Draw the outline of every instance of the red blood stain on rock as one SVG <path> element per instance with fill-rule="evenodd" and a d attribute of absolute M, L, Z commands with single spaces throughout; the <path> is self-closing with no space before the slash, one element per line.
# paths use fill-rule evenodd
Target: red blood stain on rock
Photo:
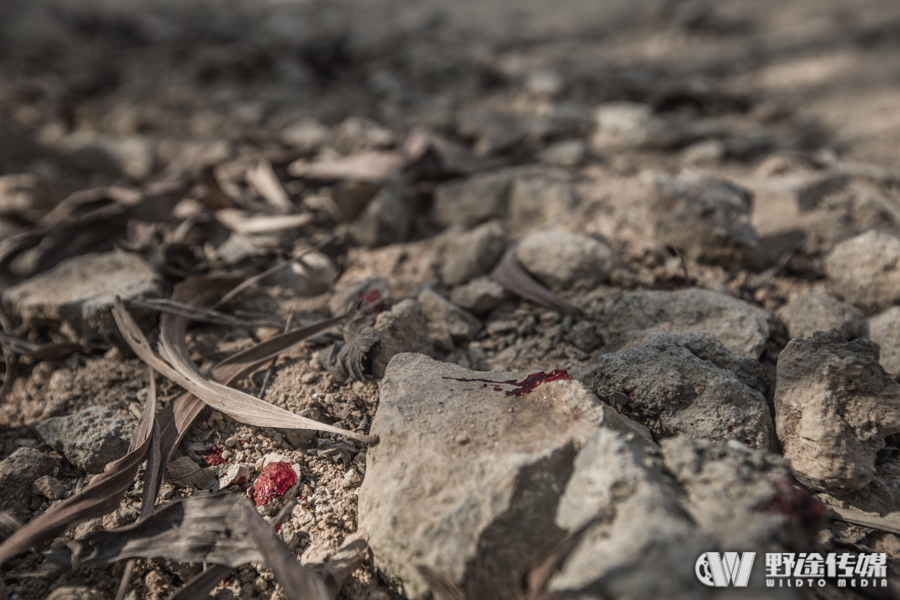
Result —
<path fill-rule="evenodd" d="M 494 391 L 503 391 L 502 385 L 513 386 L 513 389 L 506 390 L 506 396 L 520 396 L 531 392 L 542 383 L 560 380 L 567 380 L 571 379 L 566 370 L 562 369 L 558 369 L 547 373 L 543 372 L 539 372 L 528 375 L 525 379 L 520 382 L 514 380 L 496 381 L 487 379 L 475 378 L 466 378 L 442 377 L 442 379 L 449 379 L 464 382 L 484 382 L 482 388 L 492 383 Z"/>
<path fill-rule="evenodd" d="M 729 426 L 728 425 L 727 430 L 729 433 L 733 432 L 733 426 Z"/>
<path fill-rule="evenodd" d="M 772 482 L 774 494 L 768 501 L 757 507 L 759 511 L 763 512 L 781 514 L 789 519 L 798 521 L 806 527 L 815 527 L 824 518 L 826 511 L 825 505 L 812 493 L 783 479 L 779 479 Z"/>
<path fill-rule="evenodd" d="M 195 451 L 205 462 L 211 466 L 221 465 L 226 463 L 226 460 L 222 457 L 223 447 L 220 445 L 216 445 L 211 447 L 204 451 Z"/>
<path fill-rule="evenodd" d="M 387 307 L 378 290 L 370 290 L 370 291 L 362 293 L 357 298 L 369 305 L 375 313 L 377 315 L 385 311 Z"/>
<path fill-rule="evenodd" d="M 297 474 L 289 462 L 273 462 L 264 467 L 255 483 L 253 496 L 257 507 L 262 506 L 282 496 L 298 482 Z"/>

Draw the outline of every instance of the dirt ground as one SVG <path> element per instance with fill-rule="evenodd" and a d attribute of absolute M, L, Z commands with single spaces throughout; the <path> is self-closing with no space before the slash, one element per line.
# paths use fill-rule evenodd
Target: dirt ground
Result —
<path fill-rule="evenodd" d="M 2 246 L 4 291 L 73 256 L 128 244 L 161 273 L 164 294 L 188 274 L 232 274 L 245 278 L 264 271 L 295 251 L 317 245 L 334 267 L 335 288 L 312 294 L 267 279 L 230 306 L 230 314 L 249 316 L 247 326 L 196 325 L 187 340 L 201 369 L 276 333 L 282 321 L 260 325 L 260 318 L 294 314 L 305 321 L 331 315 L 329 301 L 351 281 L 386 276 L 395 302 L 438 279 L 457 230 L 434 219 L 434 188 L 458 175 L 411 176 L 414 197 L 406 235 L 388 244 L 361 244 L 338 201 L 360 186 L 299 176 L 295 161 L 373 150 L 400 151 L 415 130 L 436 133 L 466 149 L 474 169 L 542 165 L 570 179 L 579 200 L 576 207 L 547 216 L 542 223 L 606 240 L 622 262 L 603 285 L 576 284 L 555 291 L 590 314 L 610 298 L 630 290 L 699 287 L 722 291 L 774 312 L 807 291 L 834 292 L 822 260 L 835 244 L 865 230 L 900 231 L 900 4 L 870 0 L 592 2 L 588 0 L 522 1 L 282 0 L 221 2 L 9 0 L 0 4 L 0 176 L 29 175 L 18 196 L 4 188 L 0 212 L 0 243 L 38 229 L 51 209 L 76 191 L 112 186 L 147 191 L 162 180 L 187 182 L 173 214 L 144 220 L 161 240 L 185 243 L 165 256 L 129 224 L 81 245 L 45 242 L 34 252 L 13 256 Z M 114 335 L 68 336 L 52 320 L 35 324 L 11 314 L 4 317 L 4 332 L 35 344 L 78 342 L 83 348 L 68 356 L 20 362 L 16 380 L 0 404 L 0 459 L 23 447 L 36 448 L 60 464 L 55 476 L 67 490 L 80 489 L 90 477 L 37 435 L 34 423 L 101 405 L 120 415 L 138 415 L 146 399 L 147 369 Z M 302 561 L 321 561 L 357 530 L 356 493 L 365 472 L 365 444 L 324 434 L 251 427 L 206 408 L 180 449 L 225 446 L 228 461 L 258 464 L 268 453 L 279 452 L 301 467 L 300 502 L 286 521 L 283 538 Z M 703 174 L 726 179 L 753 192 L 752 222 L 759 239 L 756 257 L 735 268 L 683 256 L 650 234 L 651 215 L 641 202 L 659 175 Z M 484 324 L 477 337 L 436 348 L 434 355 L 472 369 L 530 371 L 581 367 L 607 338 L 571 324 L 553 310 L 517 298 L 480 317 Z M 327 340 L 301 344 L 275 362 L 265 399 L 296 414 L 365 431 L 378 408 L 378 377 L 342 384 L 317 362 Z M 312 215 L 306 223 L 240 249 L 223 245 L 228 229 L 199 215 L 217 190 L 249 213 L 273 213 L 243 176 L 260 158 L 269 161 L 296 214 Z M 42 599 L 59 586 L 85 586 L 113 600 L 124 565 L 65 570 L 35 554 L 22 554 L 3 565 L 9 598 Z M 166 598 L 202 568 L 160 560 L 138 561 L 129 598 Z M 213 593 L 214 598 L 282 598 L 271 570 L 256 564 L 240 568 Z M 660 127 L 636 142 L 625 125 L 596 126 L 594 109 L 618 101 L 649 107 Z M 69 539 L 134 521 L 140 506 L 143 468 L 117 511 L 68 531 Z M 349 579 L 339 597 L 354 600 L 399 598 L 367 563 Z M 797 195 L 837 171 L 873 175 L 815 195 L 811 209 Z M 760 360 L 771 374 L 789 335 L 778 321 Z M 866 542 L 897 557 L 895 537 L 872 533 Z M 35 495 L 26 508 L 33 519 L 57 501 Z M 174 401 L 178 387 L 160 377 L 160 406 Z M 164 483 L 163 500 L 189 496 L 196 491 Z M 237 387 L 255 395 L 263 381 L 264 369 Z M 510 242 L 523 238 L 530 229 L 507 223 Z M 307 130 L 286 134 L 297 123 L 318 123 L 327 133 Z M 862 533 L 835 525 L 836 534 L 857 543 Z M 569 160 L 565 142 L 580 142 L 576 158 Z M 562 158 L 546 157 L 552 146 Z"/>

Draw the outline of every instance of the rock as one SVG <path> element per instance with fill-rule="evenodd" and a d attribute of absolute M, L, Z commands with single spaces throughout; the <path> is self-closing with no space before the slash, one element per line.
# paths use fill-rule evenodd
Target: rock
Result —
<path fill-rule="evenodd" d="M 756 359 L 761 355 L 769 334 L 769 314 L 764 310 L 727 295 L 704 289 L 693 288 L 674 292 L 660 291 L 642 291 L 625 293 L 620 298 L 605 302 L 598 318 L 598 329 L 603 332 L 608 340 L 628 332 L 655 327 L 663 327 L 671 331 L 695 330 L 713 336 L 726 347 L 744 356 Z"/>
<path fill-rule="evenodd" d="M 106 597 L 98 591 L 92 588 L 84 586 L 65 586 L 54 589 L 44 600 L 106 600 Z"/>
<path fill-rule="evenodd" d="M 505 215 L 510 179 L 509 172 L 502 171 L 475 175 L 470 177 L 441 184 L 435 189 L 433 211 L 436 222 L 442 226 L 458 225 L 469 227 L 490 219 Z"/>
<path fill-rule="evenodd" d="M 570 176 L 564 171 L 553 169 L 529 169 L 514 178 L 509 191 L 508 210 L 510 226 L 514 231 L 525 231 L 545 224 L 571 213 L 578 201 Z"/>
<path fill-rule="evenodd" d="M 555 289 L 568 288 L 578 282 L 584 282 L 592 286 L 607 280 L 610 272 L 617 264 L 617 256 L 609 246 L 593 238 L 561 230 L 540 230 L 529 235 L 518 244 L 516 254 L 519 261 L 528 271 L 547 286 Z"/>
<path fill-rule="evenodd" d="M 280 138 L 282 142 L 304 153 L 311 153 L 317 150 L 326 140 L 330 134 L 330 130 L 325 126 L 314 120 L 308 119 L 302 119 L 289 125 L 282 130 L 280 134 Z"/>
<path fill-rule="evenodd" d="M 787 483 L 789 476 L 783 458 L 763 450 L 752 450 L 733 443 L 725 445 L 680 437 L 664 440 L 661 455 L 612 430 L 600 429 L 575 459 L 573 473 L 559 504 L 556 523 L 569 531 L 588 525 L 588 529 L 549 586 L 563 597 L 625 599 L 646 598 L 695 599 L 724 597 L 718 592 L 699 583 L 694 568 L 699 557 L 710 549 L 738 548 L 742 551 L 783 551 L 808 546 L 808 540 L 817 531 L 824 510 L 814 496 Z M 791 589 L 766 589 L 765 569 L 753 569 L 744 596 L 756 598 L 798 598 Z"/>
<path fill-rule="evenodd" d="M 479 226 L 466 233 L 462 233 L 451 240 L 447 250 L 447 257 L 441 269 L 441 278 L 445 285 L 452 286 L 465 283 L 474 278 L 489 274 L 502 256 L 507 246 L 506 232 L 496 220 Z"/>
<path fill-rule="evenodd" d="M 481 329 L 481 321 L 430 289 L 425 289 L 418 297 L 423 312 L 431 327 L 445 331 L 454 342 L 462 342 L 472 340 Z"/>
<path fill-rule="evenodd" d="M 70 463 L 89 473 L 101 473 L 107 464 L 122 457 L 127 453 L 136 423 L 132 416 L 119 416 L 110 408 L 99 406 L 93 406 L 71 415 L 46 419 L 37 423 L 35 428 L 47 444 L 63 454 Z"/>
<path fill-rule="evenodd" d="M 381 441 L 368 451 L 366 475 L 359 492 L 359 527 L 367 532 L 378 569 L 395 582 L 401 582 L 407 598 L 417 600 L 429 595 L 416 565 L 427 567 L 463 587 L 467 598 L 515 598 L 519 575 L 538 552 L 562 538 L 563 531 L 553 523 L 557 505 L 578 450 L 598 429 L 620 431 L 650 448 L 654 446 L 645 428 L 630 421 L 602 403 L 578 381 L 546 381 L 529 394 L 506 395 L 522 388 L 504 382 L 526 380 L 526 373 L 476 372 L 414 354 L 395 355 L 381 383 L 380 403 L 371 430 Z"/>
<path fill-rule="evenodd" d="M 253 498 L 257 508 L 261 514 L 268 516 L 276 515 L 287 503 L 295 498 L 300 485 L 301 468 L 292 459 L 280 454 L 268 454 L 261 460 L 262 464 L 253 486 Z"/>
<path fill-rule="evenodd" d="M 26 447 L 18 449 L 0 463 L 0 489 L 4 490 L 0 498 L 0 510 L 12 513 L 18 520 L 25 522 L 31 518 L 31 503 L 34 482 L 43 476 L 55 474 L 59 467 L 57 461 L 35 449 Z"/>
<path fill-rule="evenodd" d="M 559 72 L 552 70 L 538 70 L 529 73 L 525 81 L 525 89 L 530 93 L 539 96 L 553 97 L 559 95 L 563 90 L 565 86 L 565 81 L 563 77 Z"/>
<path fill-rule="evenodd" d="M 682 331 L 672 332 L 657 328 L 628 332 L 612 340 L 599 351 L 597 356 L 619 352 L 637 347 L 660 336 L 666 336 L 676 343 L 683 346 L 699 358 L 710 362 L 718 368 L 730 371 L 746 386 L 765 395 L 768 388 L 768 379 L 764 369 L 758 360 L 746 357 L 726 347 L 718 340 L 712 336 L 695 331 Z"/>
<path fill-rule="evenodd" d="M 900 374 L 900 307 L 893 307 L 869 319 L 862 327 L 861 336 L 877 343 L 880 347 L 880 365 L 896 380 Z"/>
<path fill-rule="evenodd" d="M 370 246 L 381 246 L 406 241 L 412 224 L 414 196 L 413 192 L 399 179 L 394 179 L 385 184 L 366 206 L 351 225 L 351 231 L 354 238 L 360 244 Z"/>
<path fill-rule="evenodd" d="M 649 205 L 649 217 L 652 223 L 655 239 L 676 247 L 689 257 L 699 261 L 735 266 L 743 264 L 754 256 L 757 245 L 757 234 L 751 222 L 753 194 L 726 181 L 697 176 L 687 179 L 660 177 L 656 181 L 656 193 Z"/>
<path fill-rule="evenodd" d="M 825 266 L 828 277 L 832 280 L 834 293 L 845 300 L 857 304 L 879 308 L 885 308 L 900 301 L 900 239 L 888 234 L 875 231 L 869 231 L 838 244 L 825 260 Z"/>
<path fill-rule="evenodd" d="M 552 165 L 564 167 L 573 167 L 579 165 L 587 154 L 587 145 L 581 140 L 576 139 L 560 141 L 550 145 L 538 154 L 538 158 L 542 161 Z"/>
<path fill-rule="evenodd" d="M 472 138 L 476 140 L 474 147 L 477 154 L 484 156 L 496 152 L 506 150 L 520 143 L 525 142 L 527 138 L 535 136 L 540 125 L 533 116 L 501 106 L 492 106 L 488 104 L 481 104 L 469 107 L 464 107 L 459 113 L 457 120 L 457 129 L 463 137 Z"/>
<path fill-rule="evenodd" d="M 377 377 L 382 377 L 385 373 L 385 369 L 394 355 L 406 352 L 431 353 L 432 349 L 427 320 L 419 302 L 412 299 L 406 299 L 396 305 L 389 311 L 383 312 L 377 316 L 375 327 L 382 334 L 379 342 L 375 344 L 370 353 L 373 374 Z"/>
<path fill-rule="evenodd" d="M 24 173 L 22 174 L 12 174 L 0 176 L 0 217 L 23 218 L 28 221 L 34 221 L 54 207 L 51 191 L 33 174 Z"/>
<path fill-rule="evenodd" d="M 777 316 L 784 322 L 787 327 L 789 335 L 793 338 L 804 338 L 809 337 L 817 331 L 834 331 L 849 339 L 856 337 L 859 333 L 860 325 L 861 311 L 850 305 L 844 303 L 830 295 L 812 292 L 792 300 L 777 312 Z"/>
<path fill-rule="evenodd" d="M 56 478 L 46 475 L 36 480 L 33 485 L 33 495 L 42 496 L 50 500 L 57 500 L 63 498 L 68 488 Z"/>
<path fill-rule="evenodd" d="M 376 150 L 391 147 L 397 142 L 396 135 L 390 130 L 369 119 L 357 117 L 349 117 L 336 127 L 334 143 L 336 149 L 346 154 L 368 150 Z"/>
<path fill-rule="evenodd" d="M 659 330 L 639 345 L 613 353 L 600 352 L 584 367 L 574 374 L 602 399 L 618 392 L 625 394 L 626 399 L 620 410 L 647 426 L 656 436 L 667 437 L 678 434 L 717 441 L 736 440 L 752 447 L 773 449 L 777 447 L 769 408 L 763 393 L 748 386 L 724 365 L 741 364 L 740 358 L 708 336 L 673 335 Z"/>
<path fill-rule="evenodd" d="M 49 271 L 26 280 L 6 290 L 3 294 L 3 304 L 10 313 L 30 327 L 59 326 L 60 331 L 74 341 L 93 341 L 110 332 L 118 332 L 110 310 L 117 295 L 139 299 L 162 296 L 162 280 L 142 258 L 134 254 L 116 251 L 103 254 L 88 254 L 65 260 Z"/>
<path fill-rule="evenodd" d="M 780 355 L 777 365 L 775 399 L 776 428 L 795 477 L 810 488 L 838 494 L 858 490 L 873 480 L 876 456 L 885 444 L 885 438 L 900 432 L 900 385 L 890 377 L 878 363 L 878 345 L 868 340 L 860 339 L 850 342 L 834 332 L 817 332 L 810 338 L 792 340 Z"/>
<path fill-rule="evenodd" d="M 501 304 L 510 297 L 509 293 L 501 286 L 488 277 L 478 277 L 463 285 L 457 286 L 451 291 L 450 298 L 452 302 L 476 315 L 483 316 Z"/>

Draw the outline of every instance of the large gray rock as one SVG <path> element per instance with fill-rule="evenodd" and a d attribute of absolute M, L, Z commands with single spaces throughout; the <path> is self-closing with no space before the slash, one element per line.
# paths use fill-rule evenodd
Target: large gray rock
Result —
<path fill-rule="evenodd" d="M 769 334 L 769 314 L 764 310 L 741 300 L 710 290 L 693 288 L 674 292 L 658 291 L 643 291 L 626 293 L 619 298 L 606 302 L 598 318 L 598 327 L 608 339 L 633 331 L 657 327 L 664 327 L 672 331 L 694 330 L 713 336 L 729 349 L 751 358 L 758 358 L 762 352 Z"/>
<path fill-rule="evenodd" d="M 862 327 L 861 336 L 873 341 L 880 346 L 880 364 L 894 379 L 900 377 L 900 307 L 893 307 L 869 319 Z"/>
<path fill-rule="evenodd" d="M 856 304 L 884 308 L 900 301 L 900 239 L 890 235 L 876 231 L 869 231 L 838 244 L 825 260 L 826 271 L 833 284 L 834 293 L 845 300 Z"/>
<path fill-rule="evenodd" d="M 590 285 L 595 285 L 608 280 L 609 273 L 617 265 L 617 256 L 609 246 L 593 238 L 562 230 L 540 230 L 530 234 L 517 245 L 516 254 L 519 261 L 530 273 L 549 287 L 557 289 L 569 287 L 578 282 L 584 282 Z"/>
<path fill-rule="evenodd" d="M 656 193 L 649 207 L 649 213 L 653 226 L 656 239 L 674 246 L 693 259 L 729 265 L 740 265 L 753 256 L 756 250 L 757 236 L 751 220 L 753 194 L 726 181 L 699 177 L 680 179 L 661 177 L 656 180 Z"/>
<path fill-rule="evenodd" d="M 30 509 L 34 482 L 43 476 L 54 476 L 59 467 L 57 461 L 32 448 L 20 448 L 0 463 L 0 510 L 9 512 L 20 521 L 27 521 L 31 515 Z"/>
<path fill-rule="evenodd" d="M 762 372 L 756 370 L 709 336 L 677 334 L 657 330 L 644 342 L 611 354 L 602 349 L 585 367 L 576 371 L 576 376 L 601 398 L 608 398 L 630 417 L 648 426 L 655 435 L 666 437 L 679 434 L 718 441 L 736 440 L 752 447 L 773 449 L 777 446 L 768 405 L 762 393 L 745 384 L 745 380 L 761 385 Z M 731 370 L 732 366 L 744 373 L 744 381 Z"/>
<path fill-rule="evenodd" d="M 452 286 L 465 283 L 477 277 L 489 274 L 504 253 L 507 245 L 506 234 L 502 226 L 497 222 L 489 222 L 477 227 L 466 233 L 462 233 L 452 239 L 447 248 L 447 257 L 441 269 L 441 277 L 445 285 Z"/>
<path fill-rule="evenodd" d="M 600 429 L 577 456 L 573 472 L 558 506 L 557 525 L 570 531 L 585 525 L 589 527 L 550 586 L 564 598 L 631 600 L 658 598 L 693 600 L 724 597 L 721 590 L 701 585 L 695 573 L 695 563 L 703 553 L 711 550 L 776 551 L 802 545 L 816 529 L 823 509 L 814 496 L 787 483 L 789 475 L 783 458 L 763 450 L 752 450 L 733 442 L 726 445 L 679 437 L 663 441 L 661 455 L 613 431 Z M 792 589 L 766 589 L 765 570 L 758 565 L 752 572 L 748 587 L 739 596 L 745 598 L 797 598 Z"/>
<path fill-rule="evenodd" d="M 46 419 L 37 423 L 35 428 L 47 444 L 63 454 L 69 462 L 89 473 L 101 473 L 107 464 L 122 457 L 127 453 L 136 423 L 134 417 L 119 415 L 107 407 L 93 406 L 71 415 Z"/>
<path fill-rule="evenodd" d="M 32 327 L 59 327 L 60 331 L 74 341 L 92 341 L 108 332 L 117 331 L 111 312 L 116 295 L 139 299 L 162 296 L 162 279 L 139 255 L 116 251 L 102 254 L 87 254 L 64 261 L 49 271 L 26 280 L 6 290 L 3 294 L 3 303 L 8 312 Z"/>
<path fill-rule="evenodd" d="M 482 325 L 481 321 L 430 289 L 425 289 L 418 298 L 423 311 L 432 328 L 439 328 L 446 332 L 454 342 L 467 341 L 474 339 Z"/>
<path fill-rule="evenodd" d="M 900 385 L 890 377 L 878 363 L 878 345 L 863 339 L 848 342 L 837 333 L 818 332 L 810 338 L 792 340 L 780 355 L 777 367 L 775 397 L 776 429 L 796 478 L 813 489 L 840 494 L 858 490 L 873 480 L 877 452 L 883 448 L 886 437 L 900 432 Z"/>
<path fill-rule="evenodd" d="M 817 331 L 835 331 L 848 339 L 856 337 L 859 332 L 862 313 L 858 309 L 839 300 L 829 295 L 811 292 L 792 300 L 778 311 L 777 316 L 784 322 L 787 327 L 789 335 L 793 338 L 802 338 L 809 337 Z"/>
<path fill-rule="evenodd" d="M 407 299 L 392 307 L 390 311 L 383 312 L 377 316 L 374 328 L 381 333 L 381 339 L 375 344 L 370 353 L 372 373 L 377 377 L 383 376 L 386 368 L 393 356 L 399 353 L 414 352 L 428 354 L 432 353 L 432 344 L 426 317 L 421 305 L 417 300 Z"/>
<path fill-rule="evenodd" d="M 458 225 L 469 227 L 492 218 L 503 216 L 505 212 L 510 181 L 510 174 L 505 171 L 475 175 L 465 179 L 443 183 L 435 189 L 433 210 L 435 219 L 441 226 Z"/>
<path fill-rule="evenodd" d="M 379 407 L 371 431 L 381 439 L 368 453 L 366 477 L 359 492 L 359 528 L 367 532 L 378 568 L 399 585 L 410 599 L 426 598 L 427 587 L 418 571 L 418 565 L 432 569 L 464 588 L 469 598 L 515 598 L 518 577 L 533 558 L 564 535 L 554 521 L 557 503 L 567 481 L 578 449 L 598 430 L 618 431 L 648 447 L 655 447 L 646 429 L 613 411 L 576 380 L 546 381 L 529 394 L 506 395 L 521 388 L 507 382 L 525 380 L 528 374 L 511 372 L 475 372 L 410 353 L 394 356 L 382 381 Z"/>

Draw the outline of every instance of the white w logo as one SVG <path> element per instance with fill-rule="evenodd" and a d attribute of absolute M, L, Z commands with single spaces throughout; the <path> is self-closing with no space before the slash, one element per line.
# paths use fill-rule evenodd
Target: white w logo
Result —
<path fill-rule="evenodd" d="M 756 552 L 744 552 L 739 559 L 737 552 L 725 552 L 724 556 L 717 552 L 706 552 L 699 557 L 695 564 L 695 572 L 698 579 L 705 585 L 712 587 L 727 587 L 731 585 L 738 587 L 747 587 Z"/>

